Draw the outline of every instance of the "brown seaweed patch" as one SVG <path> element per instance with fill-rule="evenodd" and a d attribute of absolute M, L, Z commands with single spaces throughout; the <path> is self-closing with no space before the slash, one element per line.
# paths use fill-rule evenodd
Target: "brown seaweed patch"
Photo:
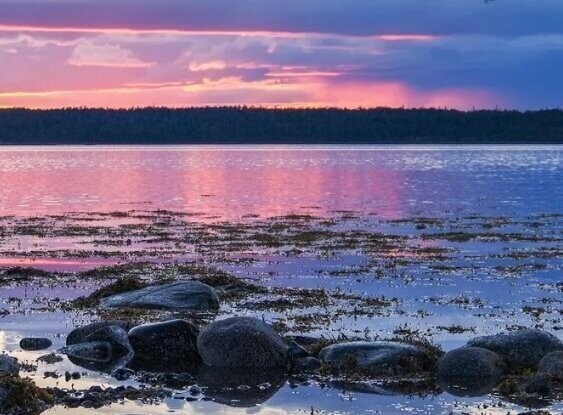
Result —
<path fill-rule="evenodd" d="M 26 414 L 32 415 L 41 413 L 46 409 L 49 404 L 53 403 L 53 396 L 43 389 L 37 387 L 31 379 L 27 378 L 23 379 L 16 375 L 0 373 L 0 389 L 5 396 L 0 403 L 0 413 L 7 414 L 7 413 Z"/>

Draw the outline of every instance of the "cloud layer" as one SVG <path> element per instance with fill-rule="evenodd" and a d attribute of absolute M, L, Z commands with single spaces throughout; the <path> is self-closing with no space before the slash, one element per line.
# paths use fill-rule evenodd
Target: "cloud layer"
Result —
<path fill-rule="evenodd" d="M 500 0 L 485 2 L 477 0 L 357 0 L 353 2 L 336 0 L 200 0 L 125 1 L 121 0 L 0 0 L 0 106 L 55 107 L 67 106 L 224 105 L 240 104 L 274 106 L 432 106 L 466 108 L 498 107 L 535 108 L 560 106 L 563 102 L 563 85 L 560 81 L 563 65 L 563 3 L 558 0 Z"/>

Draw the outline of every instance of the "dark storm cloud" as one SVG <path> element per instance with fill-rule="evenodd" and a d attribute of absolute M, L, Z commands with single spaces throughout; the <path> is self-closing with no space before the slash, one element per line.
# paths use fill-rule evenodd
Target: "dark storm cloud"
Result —
<path fill-rule="evenodd" d="M 135 0 L 0 0 L 0 23 L 6 25 L 65 27 L 198 30 L 274 31 L 335 33 L 349 35 L 368 35 L 392 33 L 422 33 L 438 35 L 467 34 L 482 34 L 506 36 L 562 33 L 563 0 L 498 0 L 494 1 L 472 0 Z"/>

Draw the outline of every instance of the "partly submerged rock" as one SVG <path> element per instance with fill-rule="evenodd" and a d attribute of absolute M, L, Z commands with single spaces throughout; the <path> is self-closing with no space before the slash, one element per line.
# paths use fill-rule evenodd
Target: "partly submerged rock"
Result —
<path fill-rule="evenodd" d="M 533 329 L 524 329 L 513 332 L 505 333 L 489 336 L 478 337 L 469 341 L 467 345 L 473 347 L 478 347 L 488 349 L 500 355 L 507 363 L 511 369 L 517 369 L 530 368 L 535 369 L 543 357 L 549 353 L 563 350 L 563 342 L 553 335 L 544 331 Z"/>
<path fill-rule="evenodd" d="M 23 338 L 19 344 L 21 349 L 28 351 L 36 351 L 43 350 L 47 349 L 52 346 L 52 340 L 45 338 Z"/>
<path fill-rule="evenodd" d="M 128 338 L 127 333 L 122 327 L 115 325 L 111 325 L 102 327 L 85 337 L 83 342 L 69 345 L 65 348 L 66 354 L 73 363 L 85 368 L 102 372 L 110 373 L 130 362 L 133 357 L 134 353 Z"/>
<path fill-rule="evenodd" d="M 8 355 L 4 354 L 0 354 L 0 373 L 17 374 L 19 373 L 20 366 L 17 359 Z"/>
<path fill-rule="evenodd" d="M 279 334 L 269 325 L 260 320 L 249 317 L 232 317 L 224 320 L 215 321 L 203 329 L 197 340 L 198 349 L 204 363 L 210 367 L 229 368 L 259 368 L 282 367 L 286 366 L 288 357 L 288 347 Z"/>
<path fill-rule="evenodd" d="M 87 325 L 76 328 L 69 333 L 67 337 L 66 342 L 67 346 L 75 344 L 83 343 L 89 341 L 89 337 L 94 333 L 101 329 L 106 328 L 112 326 L 116 326 L 120 327 L 124 330 L 127 331 L 131 328 L 129 323 L 122 321 L 116 320 L 111 321 L 104 321 L 92 323 Z"/>
<path fill-rule="evenodd" d="M 128 337 L 135 354 L 134 359 L 129 365 L 132 369 L 156 372 L 170 371 L 174 372 L 183 371 L 194 367 L 201 362 L 197 347 L 197 338 L 199 331 L 196 326 L 185 320 L 173 320 L 165 322 L 148 324 L 135 327 L 129 331 Z"/>
<path fill-rule="evenodd" d="M 203 312 L 217 310 L 219 307 L 219 299 L 214 289 L 208 285 L 195 281 L 184 281 L 161 285 L 148 287 L 115 295 L 102 299 L 100 303 L 102 307 L 109 308 L 121 308 L 128 307 L 132 308 L 151 309 L 193 311 Z"/>
<path fill-rule="evenodd" d="M 321 350 L 319 358 L 334 369 L 343 372 L 360 372 L 366 375 L 377 376 L 401 376 L 428 372 L 434 364 L 435 357 L 431 356 L 429 352 L 423 348 L 418 346 L 404 343 L 383 341 L 373 342 L 357 341 L 330 345 Z"/>
<path fill-rule="evenodd" d="M 487 349 L 472 347 L 462 347 L 449 352 L 439 359 L 436 370 L 436 374 L 438 381 L 443 388 L 457 396 L 478 396 L 486 394 L 501 381 L 502 377 L 507 372 L 507 366 L 503 359 L 496 353 Z"/>

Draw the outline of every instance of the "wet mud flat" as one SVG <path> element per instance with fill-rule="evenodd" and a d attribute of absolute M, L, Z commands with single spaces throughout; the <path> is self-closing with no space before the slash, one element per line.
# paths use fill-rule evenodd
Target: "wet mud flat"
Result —
<path fill-rule="evenodd" d="M 29 378 L 39 391 L 50 390 L 51 400 L 45 413 L 136 413 L 149 406 L 151 413 L 169 412 L 218 413 L 256 406 L 258 411 L 289 413 L 387 413 L 410 412 L 439 413 L 524 413 L 532 408 L 558 413 L 562 408 L 559 394 L 524 392 L 520 386 L 531 374 L 525 369 L 476 390 L 451 388 L 440 384 L 431 368 L 406 376 L 363 373 L 351 360 L 337 370 L 322 364 L 313 370 L 249 371 L 239 373 L 189 367 L 179 373 L 142 368 L 122 376 L 73 363 L 63 351 L 70 331 L 97 321 L 123 321 L 132 326 L 182 318 L 201 330 L 213 322 L 235 316 L 253 317 L 268 324 L 287 342 L 295 340 L 316 360 L 324 347 L 351 342 L 394 342 L 427 347 L 439 354 L 456 349 L 475 337 L 532 328 L 561 337 L 562 252 L 561 247 L 563 216 L 549 213 L 517 218 L 482 216 L 415 217 L 388 220 L 369 214 L 347 211 L 322 213 L 312 206 L 309 213 L 266 218 L 252 215 L 230 222 L 196 212 L 152 211 L 92 212 L 38 217 L 0 217 L 0 314 L 1 344 L 4 351 L 20 360 L 20 379 Z M 114 294 L 184 281 L 197 281 L 212 287 L 218 295 L 219 308 L 210 313 L 123 307 L 107 309 L 99 301 Z M 25 351 L 19 346 L 22 337 L 47 337 L 53 344 L 45 351 Z M 36 359 L 54 353 L 53 358 Z"/>

